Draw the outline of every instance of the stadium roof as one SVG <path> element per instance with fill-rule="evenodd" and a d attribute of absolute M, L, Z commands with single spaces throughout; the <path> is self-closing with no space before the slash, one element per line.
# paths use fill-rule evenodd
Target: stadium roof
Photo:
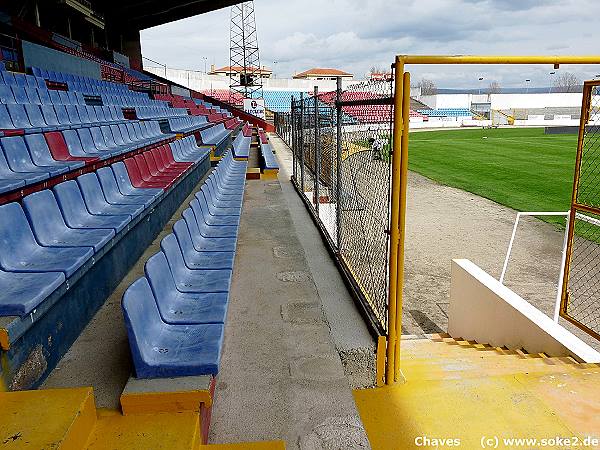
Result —
<path fill-rule="evenodd" d="M 294 75 L 294 78 L 304 78 L 314 76 L 325 76 L 346 77 L 352 77 L 353 74 L 336 69 L 328 68 L 313 68 Z"/>
<path fill-rule="evenodd" d="M 107 16 L 111 17 L 113 21 L 125 23 L 137 29 L 143 29 L 186 18 L 230 6 L 243 1 L 236 0 L 127 0 L 92 0 L 92 3 Z"/>
<path fill-rule="evenodd" d="M 126 27 L 131 30 L 139 30 L 152 27 L 230 6 L 243 2 L 239 0 L 49 0 L 45 0 L 45 6 L 64 4 L 79 10 L 93 10 L 93 15 L 106 20 L 107 24 L 115 24 Z M 13 16 L 21 17 L 24 12 L 32 8 L 32 2 L 25 0 L 9 0 L 8 2 L 0 0 L 2 10 Z"/>

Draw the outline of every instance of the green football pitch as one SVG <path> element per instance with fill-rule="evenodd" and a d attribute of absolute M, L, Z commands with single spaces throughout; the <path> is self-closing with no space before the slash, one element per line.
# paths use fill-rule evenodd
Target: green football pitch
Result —
<path fill-rule="evenodd" d="M 409 169 L 440 183 L 474 193 L 519 211 L 566 211 L 570 208 L 577 143 L 577 135 L 544 135 L 544 128 L 526 128 L 522 129 L 476 129 L 449 131 L 414 132 L 410 134 L 409 153 Z M 564 224 L 564 218 L 554 217 L 543 217 L 545 221 Z"/>

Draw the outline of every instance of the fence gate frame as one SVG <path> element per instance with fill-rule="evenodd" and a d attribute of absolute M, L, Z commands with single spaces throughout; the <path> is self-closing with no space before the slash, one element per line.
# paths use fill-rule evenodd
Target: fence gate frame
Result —
<path fill-rule="evenodd" d="M 569 280 L 571 273 L 571 264 L 573 253 L 573 248 L 575 233 L 575 223 L 579 214 L 588 213 L 595 214 L 600 216 L 600 207 L 586 204 L 579 202 L 578 198 L 580 183 L 581 168 L 584 150 L 586 134 L 586 128 L 593 108 L 592 97 L 595 88 L 600 86 L 600 80 L 591 80 L 584 82 L 578 139 L 572 195 L 569 216 L 569 221 L 563 278 L 560 308 L 559 313 L 561 317 L 590 335 L 600 341 L 600 334 L 583 323 L 569 313 Z"/>
<path fill-rule="evenodd" d="M 400 369 L 400 342 L 402 319 L 402 300 L 404 281 L 404 261 L 406 228 L 406 201 L 408 174 L 409 112 L 408 106 L 410 99 L 410 72 L 405 72 L 405 65 L 552 65 L 557 70 L 561 64 L 600 64 L 600 55 L 592 56 L 484 56 L 462 55 L 397 55 L 392 66 L 394 70 L 394 93 L 392 167 L 392 192 L 390 242 L 388 328 L 385 368 L 385 383 L 389 385 L 406 381 Z"/>

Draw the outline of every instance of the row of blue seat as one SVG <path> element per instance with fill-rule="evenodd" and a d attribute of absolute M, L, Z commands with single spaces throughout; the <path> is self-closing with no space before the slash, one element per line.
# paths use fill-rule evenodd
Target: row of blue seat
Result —
<path fill-rule="evenodd" d="M 230 130 L 226 129 L 223 123 L 221 123 L 214 126 L 201 130 L 200 133 L 202 143 L 206 145 L 213 145 L 218 146 L 230 135 Z"/>
<path fill-rule="evenodd" d="M 168 118 L 169 129 L 173 132 L 178 133 L 187 133 L 192 132 L 206 128 L 211 126 L 212 124 L 208 122 L 206 116 L 196 116 L 188 115 L 182 117 Z"/>
<path fill-rule="evenodd" d="M 150 258 L 145 265 L 145 275 L 133 283 L 124 294 L 122 305 L 136 376 L 140 378 L 152 378 L 218 374 L 224 330 L 243 195 L 247 162 L 234 161 L 232 152 L 228 152 L 207 180 L 173 228 L 174 232 L 161 240 L 161 251 Z"/>
<path fill-rule="evenodd" d="M 62 138 L 66 149 L 50 148 L 44 134 L 38 133 L 23 136 L 0 137 L 0 194 L 31 185 L 85 166 L 85 160 L 106 159 L 161 142 L 172 136 L 162 133 L 157 122 L 142 122 L 67 130 L 62 131 Z M 61 160 L 53 156 L 68 152 L 72 160 Z"/>
<path fill-rule="evenodd" d="M 6 105 L 0 104 L 0 136 L 7 131 L 21 130 L 25 133 L 33 133 L 56 130 L 122 123 L 127 121 L 124 117 L 123 112 L 120 108 L 113 106 L 54 105 L 16 104 L 10 104 Z"/>
<path fill-rule="evenodd" d="M 57 185 L 51 190 L 44 190 L 25 196 L 22 206 L 15 202 L 0 206 L 0 288 L 4 294 L 0 298 L 0 315 L 26 315 L 34 309 L 125 227 L 160 195 L 161 190 L 136 189 L 132 186 L 123 163 L 119 162 L 110 167 L 99 169 L 98 173 L 89 173 Z"/>
<path fill-rule="evenodd" d="M 122 231 L 145 210 L 151 207 L 162 196 L 163 188 L 137 188 L 125 162 L 119 162 L 54 186 L 52 190 L 42 190 L 24 197 L 22 204 L 12 203 L 0 206 L 0 306 L 0 316 L 24 316 L 32 311 L 81 267 L 102 250 L 113 237 Z M 206 151 L 197 147 L 189 138 L 170 144 L 171 166 L 189 168 L 206 157 Z"/>
<path fill-rule="evenodd" d="M 243 132 L 240 130 L 232 144 L 234 155 L 237 158 L 248 158 L 249 154 L 251 141 L 251 137 L 247 136 L 244 136 Z"/>
<path fill-rule="evenodd" d="M 274 169 L 279 169 L 278 163 L 270 143 L 261 143 L 261 151 L 263 167 L 265 169 L 271 170 Z"/>
<path fill-rule="evenodd" d="M 139 106 L 161 106 L 163 107 L 168 106 L 166 102 L 149 98 L 147 94 L 137 93 L 142 95 L 133 95 L 134 91 L 129 91 L 128 93 L 116 95 L 112 94 L 100 94 L 100 96 L 104 105 L 116 105 L 131 108 Z"/>
<path fill-rule="evenodd" d="M 78 75 L 72 74 L 65 72 L 57 72 L 36 67 L 32 67 L 32 72 L 34 76 L 44 79 L 68 84 L 69 83 L 77 83 L 90 86 L 103 87 L 115 92 L 122 91 L 129 91 L 127 85 Z"/>
<path fill-rule="evenodd" d="M 177 108 L 153 106 L 139 106 L 135 107 L 136 117 L 140 119 L 161 119 L 171 117 L 185 116 L 188 115 L 188 111 L 184 108 Z"/>
<path fill-rule="evenodd" d="M 26 87 L 27 86 L 32 87 L 47 88 L 46 80 L 44 78 L 26 74 L 18 73 L 7 71 L 0 71 L 0 83 L 3 83 L 7 85 Z"/>
<path fill-rule="evenodd" d="M 29 86 L 11 86 L 0 83 L 0 103 L 9 104 L 15 103 L 20 104 L 39 104 L 85 105 L 86 103 L 82 93 L 76 92 L 54 90 L 50 90 L 46 88 L 33 87 Z"/>

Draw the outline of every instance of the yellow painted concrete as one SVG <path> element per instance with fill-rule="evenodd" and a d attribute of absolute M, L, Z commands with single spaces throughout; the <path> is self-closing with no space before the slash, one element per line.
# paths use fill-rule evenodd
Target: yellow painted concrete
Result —
<path fill-rule="evenodd" d="M 10 341 L 8 333 L 8 330 L 4 329 L 0 329 L 0 348 L 4 350 L 9 350 L 10 348 Z"/>
<path fill-rule="evenodd" d="M 261 179 L 272 180 L 273 180 L 278 178 L 278 169 L 264 169 L 261 175 Z"/>
<path fill-rule="evenodd" d="M 384 450 L 423 448 L 415 438 L 460 439 L 461 448 L 472 449 L 481 448 L 481 438 L 500 439 L 497 448 L 515 448 L 502 442 L 502 438 L 533 438 L 544 439 L 577 436 L 581 441 L 588 436 L 600 437 L 600 403 L 597 396 L 600 391 L 600 368 L 594 365 L 577 365 L 565 358 L 559 359 L 500 350 L 466 341 L 441 340 L 437 343 L 427 339 L 402 340 L 402 370 L 408 381 L 404 384 L 354 391 L 354 397 L 373 449 Z M 545 448 L 564 448 L 559 445 Z M 451 448 L 440 444 L 439 448 Z"/>
<path fill-rule="evenodd" d="M 198 448 L 201 450 L 203 449 L 210 450 L 285 450 L 286 447 L 284 441 L 277 440 L 279 441 L 248 442 L 231 444 L 222 444 L 202 445 Z"/>
<path fill-rule="evenodd" d="M 130 393 L 121 395 L 120 401 L 123 414 L 144 414 L 164 412 L 177 412 L 184 411 L 199 412 L 202 404 L 210 408 L 212 404 L 212 398 L 208 390 L 196 390 L 198 391 L 164 392 Z"/>
<path fill-rule="evenodd" d="M 111 450 L 115 449 L 132 450 L 162 449 L 175 450 L 184 449 L 193 450 L 199 447 L 200 443 L 199 414 L 190 412 L 122 416 L 119 411 L 103 410 L 98 410 L 98 420 L 96 426 L 87 443 L 86 450 Z"/>
<path fill-rule="evenodd" d="M 80 449 L 92 430 L 96 421 L 96 411 L 92 388 L 77 388 L 73 389 L 54 389 L 38 391 L 5 392 L 0 394 L 0 448 L 5 449 Z"/>

